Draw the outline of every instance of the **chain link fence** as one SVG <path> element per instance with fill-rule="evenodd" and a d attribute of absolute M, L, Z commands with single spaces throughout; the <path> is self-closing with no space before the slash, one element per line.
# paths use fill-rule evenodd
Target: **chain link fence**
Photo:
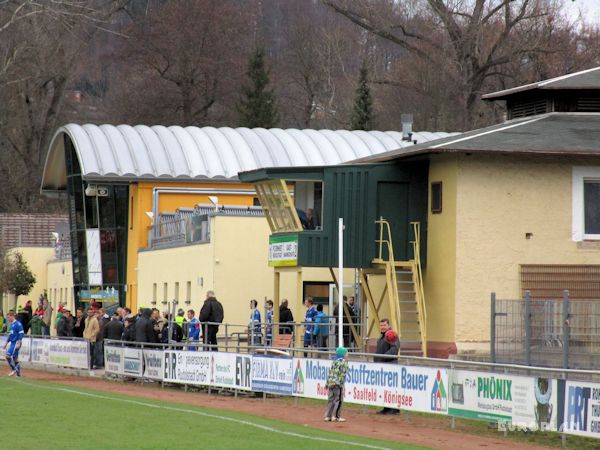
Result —
<path fill-rule="evenodd" d="M 491 297 L 491 322 L 490 353 L 492 362 L 520 364 L 538 366 L 583 369 L 600 369 L 600 300 L 571 299 L 568 291 L 564 291 L 562 299 L 533 299 L 527 291 L 524 299 L 497 299 L 494 293 Z"/>

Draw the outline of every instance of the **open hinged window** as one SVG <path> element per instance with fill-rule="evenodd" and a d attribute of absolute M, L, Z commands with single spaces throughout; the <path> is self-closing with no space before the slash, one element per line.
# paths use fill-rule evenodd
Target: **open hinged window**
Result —
<path fill-rule="evenodd" d="M 320 230 L 322 217 L 322 181 L 295 181 L 276 179 L 259 182 L 255 184 L 257 194 L 273 233 L 292 232 L 306 230 Z"/>

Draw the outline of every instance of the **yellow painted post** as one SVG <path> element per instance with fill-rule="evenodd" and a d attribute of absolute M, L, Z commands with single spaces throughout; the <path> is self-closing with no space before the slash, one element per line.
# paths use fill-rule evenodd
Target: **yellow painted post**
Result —
<path fill-rule="evenodd" d="M 272 334 L 273 336 L 273 343 L 278 338 L 279 332 L 280 312 L 280 274 L 276 267 L 274 273 L 274 280 L 273 303 L 273 323 L 278 325 L 273 326 Z"/>
<path fill-rule="evenodd" d="M 296 274 L 296 304 L 303 304 L 302 273 L 302 269 L 298 266 Z M 296 343 L 296 347 L 303 347 L 303 339 L 304 327 L 300 326 L 296 326 L 296 338 L 295 336 Z M 304 322 L 304 318 L 303 314 L 300 318 L 296 318 L 296 322 Z"/>

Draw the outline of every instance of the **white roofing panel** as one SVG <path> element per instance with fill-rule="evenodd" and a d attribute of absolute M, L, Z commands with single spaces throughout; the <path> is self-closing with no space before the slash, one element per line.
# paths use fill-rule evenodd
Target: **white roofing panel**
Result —
<path fill-rule="evenodd" d="M 160 141 L 163 149 L 169 149 L 165 153 L 168 158 L 170 166 L 172 169 L 172 174 L 176 174 L 175 177 L 191 177 L 189 162 L 174 132 L 163 126 L 153 126 L 152 129 Z"/>
<path fill-rule="evenodd" d="M 245 141 L 249 147 L 250 150 L 255 157 L 259 167 L 270 167 L 277 166 L 276 158 L 272 151 L 272 148 L 266 145 L 264 141 L 259 137 L 255 131 L 247 128 L 237 128 L 236 130 Z"/>
<path fill-rule="evenodd" d="M 309 136 L 302 131 L 297 129 L 289 129 L 284 131 L 291 136 L 297 143 L 301 147 L 301 151 L 305 154 L 308 161 L 309 165 L 324 165 L 326 164 L 323 153 L 315 144 Z"/>
<path fill-rule="evenodd" d="M 185 157 L 185 159 L 188 165 L 188 172 L 190 177 L 206 176 L 207 170 L 208 170 L 203 160 L 200 152 L 193 137 L 181 127 L 177 126 L 173 126 L 168 129 L 176 139 Z"/>
<path fill-rule="evenodd" d="M 178 179 L 235 178 L 238 172 L 268 167 L 334 165 L 412 145 L 406 141 L 401 141 L 402 134 L 394 131 L 382 132 L 378 131 L 316 130 L 245 128 L 182 127 L 110 125 L 68 124 L 58 130 L 51 143 L 43 175 L 42 190 L 50 191 L 64 189 L 66 182 L 64 167 L 64 135 L 68 136 L 72 141 L 81 165 L 83 177 L 87 179 Z M 415 132 L 412 137 L 421 143 L 450 136 L 454 133 Z"/>

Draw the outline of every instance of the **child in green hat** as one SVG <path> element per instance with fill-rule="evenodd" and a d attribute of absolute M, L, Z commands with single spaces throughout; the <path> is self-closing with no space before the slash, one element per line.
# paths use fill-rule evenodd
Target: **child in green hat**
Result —
<path fill-rule="evenodd" d="M 328 393 L 328 403 L 325 412 L 325 421 L 332 421 L 343 422 L 346 420 L 340 417 L 344 394 L 344 387 L 346 376 L 348 369 L 348 362 L 344 359 L 347 353 L 347 349 L 343 347 L 338 347 L 336 350 L 336 355 L 328 375 L 327 381 Z"/>

